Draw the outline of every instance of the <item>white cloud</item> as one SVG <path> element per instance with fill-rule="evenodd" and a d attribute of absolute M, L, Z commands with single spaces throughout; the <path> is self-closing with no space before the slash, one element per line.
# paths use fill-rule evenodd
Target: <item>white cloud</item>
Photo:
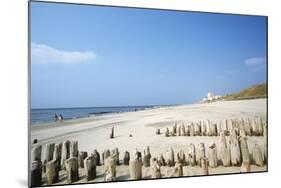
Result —
<path fill-rule="evenodd" d="M 69 64 L 82 63 L 94 61 L 96 59 L 96 55 L 94 52 L 88 51 L 70 51 L 60 50 L 50 46 L 44 44 L 40 44 L 32 43 L 31 46 L 31 62 L 34 63 L 54 63 Z"/>
<path fill-rule="evenodd" d="M 266 63 L 266 59 L 263 57 L 252 57 L 254 58 L 250 58 L 246 60 L 245 59 L 245 64 L 248 65 L 256 65 L 265 64 Z"/>

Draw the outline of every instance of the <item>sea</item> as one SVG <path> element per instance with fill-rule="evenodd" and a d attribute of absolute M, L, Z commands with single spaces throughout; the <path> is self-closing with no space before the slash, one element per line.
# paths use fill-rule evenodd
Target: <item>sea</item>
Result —
<path fill-rule="evenodd" d="M 53 108 L 35 109 L 31 109 L 31 117 L 30 121 L 31 125 L 46 123 L 54 121 L 54 116 L 55 114 L 59 115 L 61 114 L 62 115 L 64 120 L 67 120 L 80 118 L 93 116 L 97 116 L 105 114 L 114 113 L 119 113 L 126 112 L 137 111 L 154 108 L 158 106 L 122 106 L 120 107 L 85 107 L 65 108 Z"/>

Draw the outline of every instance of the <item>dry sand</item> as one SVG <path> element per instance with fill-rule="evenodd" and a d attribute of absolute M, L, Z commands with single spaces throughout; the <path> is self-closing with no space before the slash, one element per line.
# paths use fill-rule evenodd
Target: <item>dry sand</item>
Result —
<path fill-rule="evenodd" d="M 127 112 L 116 114 L 108 114 L 100 116 L 84 118 L 66 121 L 62 123 L 52 123 L 31 127 L 31 140 L 37 138 L 39 143 L 43 145 L 43 152 L 45 143 L 59 143 L 67 140 L 77 140 L 79 144 L 79 150 L 91 153 L 95 148 L 101 153 L 106 149 L 113 149 L 117 147 L 120 153 L 120 159 L 123 159 L 123 154 L 126 150 L 132 153 L 136 148 L 142 152 L 146 146 L 149 146 L 152 156 L 158 157 L 162 153 L 164 156 L 169 146 L 174 147 L 175 155 L 181 147 L 187 154 L 187 147 L 189 143 L 194 143 L 197 148 L 198 142 L 204 142 L 206 147 L 213 139 L 216 142 L 219 154 L 219 137 L 213 136 L 185 136 L 165 137 L 164 132 L 167 127 L 171 128 L 175 122 L 197 122 L 201 120 L 210 120 L 214 121 L 235 118 L 259 116 L 266 118 L 267 113 L 266 108 L 267 99 L 254 99 L 252 100 L 228 101 L 221 101 L 212 103 L 200 104 L 182 105 L 143 110 L 144 111 Z M 210 173 L 214 174 L 225 173 L 236 173 L 240 172 L 240 167 L 225 167 L 219 166 L 218 168 L 210 169 Z M 117 167 L 117 180 L 125 180 L 129 178 L 129 174 L 128 167 L 122 165 Z M 261 145 L 265 145 L 263 136 L 249 136 L 248 141 L 249 151 L 252 152 L 253 145 L 257 143 Z M 192 167 L 188 166 L 184 168 L 184 176 L 200 175 L 200 171 L 199 167 Z M 165 178 L 172 170 L 172 168 L 166 167 L 160 167 Z M 265 171 L 267 167 L 258 167 L 252 164 L 251 171 Z M 98 173 L 99 177 L 94 181 L 103 181 L 102 167 L 98 167 Z M 115 139 L 109 139 L 109 133 L 112 126 L 115 128 Z M 143 168 L 145 177 L 149 177 L 149 169 Z M 157 128 L 161 128 L 161 135 L 155 134 Z M 80 183 L 86 181 L 81 177 Z M 66 174 L 61 174 L 63 180 Z M 83 177 L 83 170 L 80 170 L 82 176 Z M 132 137 L 128 136 L 132 133 Z"/>

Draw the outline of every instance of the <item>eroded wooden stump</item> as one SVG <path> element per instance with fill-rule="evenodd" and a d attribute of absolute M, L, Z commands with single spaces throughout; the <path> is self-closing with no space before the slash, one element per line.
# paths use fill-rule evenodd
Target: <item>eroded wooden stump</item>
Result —
<path fill-rule="evenodd" d="M 42 162 L 37 160 L 38 161 L 33 161 L 31 164 L 31 176 L 30 174 L 31 182 L 31 187 L 41 186 L 42 184 Z"/>
<path fill-rule="evenodd" d="M 79 179 L 79 172 L 78 159 L 75 157 L 71 157 L 73 158 L 70 158 L 65 161 L 65 165 L 67 174 L 67 181 L 68 183 L 72 183 L 78 181 Z"/>
<path fill-rule="evenodd" d="M 57 160 L 54 160 L 47 162 L 46 167 L 46 173 L 47 185 L 50 185 L 55 183 L 59 181 L 59 170 Z"/>
<path fill-rule="evenodd" d="M 109 157 L 106 158 L 105 161 L 104 167 L 105 171 L 105 179 L 104 179 L 106 182 L 111 181 L 116 181 L 116 166 L 113 158 L 109 156 Z"/>
<path fill-rule="evenodd" d="M 96 164 L 95 160 L 96 161 L 93 155 L 92 156 L 86 157 L 84 160 L 84 165 L 85 173 L 87 181 L 90 181 L 96 178 Z"/>
<path fill-rule="evenodd" d="M 124 166 L 125 165 L 129 165 L 130 157 L 130 155 L 128 151 L 125 151 L 123 161 Z"/>
<path fill-rule="evenodd" d="M 78 163 L 79 161 L 79 166 L 80 168 L 84 168 L 84 161 L 88 156 L 87 152 L 81 151 L 79 154 Z"/>
<path fill-rule="evenodd" d="M 255 164 L 258 166 L 260 166 L 260 167 L 264 165 L 264 159 L 261 148 L 258 144 L 254 144 L 256 145 L 253 147 L 252 155 L 254 163 Z"/>
<path fill-rule="evenodd" d="M 156 158 L 152 158 L 151 161 L 151 178 L 161 178 L 161 167 L 158 162 Z"/>
<path fill-rule="evenodd" d="M 216 168 L 218 166 L 217 161 L 217 152 L 216 145 L 214 141 L 212 141 L 209 146 L 208 149 L 208 155 L 209 167 L 214 168 Z"/>

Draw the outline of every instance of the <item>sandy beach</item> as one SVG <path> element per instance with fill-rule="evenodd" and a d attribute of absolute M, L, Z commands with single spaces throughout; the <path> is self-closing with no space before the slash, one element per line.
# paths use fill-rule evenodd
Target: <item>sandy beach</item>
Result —
<path fill-rule="evenodd" d="M 179 124 L 187 124 L 193 122 L 205 121 L 209 120 L 214 122 L 222 120 L 231 119 L 253 117 L 261 117 L 266 120 L 266 107 L 267 99 L 252 99 L 254 100 L 221 101 L 210 103 L 171 106 L 167 107 L 162 107 L 133 112 L 116 113 L 64 121 L 65 122 L 43 124 L 31 127 L 31 140 L 38 139 L 38 144 L 42 144 L 42 159 L 44 155 L 44 145 L 48 143 L 61 143 L 66 140 L 77 140 L 79 151 L 85 151 L 90 154 L 95 148 L 101 153 L 106 149 L 111 150 L 115 148 L 119 149 L 120 155 L 119 157 L 122 162 L 124 152 L 129 151 L 131 155 L 137 148 L 141 153 L 149 145 L 152 157 L 158 157 L 162 154 L 165 155 L 169 147 L 174 148 L 175 156 L 181 148 L 187 155 L 187 150 L 188 144 L 192 143 L 197 147 L 200 142 L 204 143 L 206 147 L 213 141 L 215 142 L 217 147 L 218 159 L 220 159 L 220 147 L 219 136 L 175 136 L 165 137 L 166 128 L 171 129 L 176 122 Z M 265 140 L 263 136 L 247 136 L 247 141 L 250 155 L 255 144 L 261 145 L 264 153 Z M 216 168 L 209 168 L 209 174 L 236 173 L 240 173 L 240 167 L 224 167 L 220 165 Z M 201 175 L 200 166 L 183 166 L 183 176 L 192 176 Z M 117 180 L 129 180 L 129 167 L 121 165 L 117 167 Z M 161 166 L 162 177 L 170 177 L 173 171 L 172 167 Z M 92 182 L 99 181 L 104 181 L 103 176 L 103 166 L 97 166 L 97 178 Z M 259 167 L 255 165 L 251 165 L 251 171 L 266 171 L 268 166 Z M 84 171 L 80 170 L 80 179 L 77 183 L 86 182 Z M 60 171 L 60 183 L 66 183 L 66 179 L 64 171 Z M 149 168 L 143 168 L 143 179 L 149 178 Z M 113 126 L 115 134 L 113 139 L 109 139 L 109 132 Z M 160 128 L 161 134 L 156 136 L 156 128 Z"/>

